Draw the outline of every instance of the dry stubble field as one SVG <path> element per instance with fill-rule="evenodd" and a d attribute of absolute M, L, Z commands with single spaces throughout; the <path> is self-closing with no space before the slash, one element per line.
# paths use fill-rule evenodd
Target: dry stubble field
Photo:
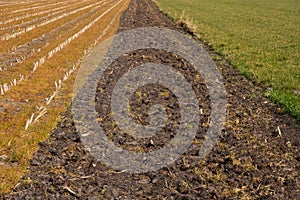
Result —
<path fill-rule="evenodd" d="M 8 24 L 23 20 L 27 28 L 15 26 L 10 27 L 12 31 L 3 31 L 1 48 L 14 40 L 13 52 L 24 52 L 36 45 L 40 45 L 35 51 L 27 52 L 28 57 L 20 56 L 10 60 L 10 48 L 6 53 L 2 53 L 1 80 L 2 91 L 6 94 L 1 96 L 1 136 L 0 140 L 1 192 L 12 193 L 0 196 L 0 199 L 34 199 L 38 198 L 59 199 L 220 199 L 299 199 L 299 124 L 276 105 L 262 95 L 263 88 L 246 79 L 209 45 L 204 41 L 196 40 L 210 53 L 223 77 L 228 101 L 225 127 L 215 147 L 205 160 L 199 160 L 197 153 L 202 143 L 202 137 L 207 127 L 205 122 L 201 126 L 191 149 L 173 164 L 158 171 L 140 174 L 121 173 L 108 167 L 94 158 L 84 147 L 76 130 L 70 109 L 62 113 L 61 119 L 57 116 L 69 105 L 73 81 L 75 73 L 71 76 L 67 75 L 80 66 L 80 61 L 88 51 L 101 38 L 112 35 L 118 28 L 118 32 L 138 27 L 163 27 L 181 31 L 186 28 L 179 23 L 177 25 L 164 15 L 159 10 L 151 0 L 131 0 L 127 8 L 129 2 L 114 0 L 114 1 L 95 5 L 96 1 L 83 1 L 72 4 L 68 2 L 48 2 L 49 12 L 35 10 L 30 14 L 30 9 L 45 8 L 47 4 L 37 1 L 27 8 L 28 2 L 13 10 L 26 10 L 26 15 L 20 15 L 2 20 L 6 15 L 1 15 L 1 31 Z M 100 82 L 96 98 L 96 107 L 100 114 L 104 114 L 102 106 L 109 88 L 102 92 L 101 82 L 111 83 L 119 73 L 109 73 L 114 67 L 132 68 L 143 63 L 166 63 L 174 67 L 182 67 L 187 77 L 193 77 L 192 68 L 185 61 L 165 52 L 149 49 L 145 49 L 122 55 L 107 71 L 109 75 Z M 136 151 L 146 151 L 161 147 L 166 139 L 172 136 L 173 130 L 154 137 L 152 144 L 150 139 L 132 141 L 130 135 L 110 129 L 113 121 L 107 116 L 100 124 L 109 129 L 107 133 L 115 144 L 121 147 L 137 147 Z M 155 95 L 147 95 L 155 90 L 143 88 L 132 102 L 133 108 L 139 108 L 144 100 L 151 103 Z M 201 97 L 203 116 L 208 121 L 209 109 L 205 109 L 210 98 L 201 89 L 195 89 L 206 97 Z M 18 47 L 17 42 L 25 40 L 19 44 L 25 44 L 26 40 L 22 36 L 33 37 L 41 40 L 28 40 L 30 44 Z M 28 160 L 37 148 L 37 142 L 49 138 L 39 144 L 39 149 L 33 157 L 27 170 Z M 172 104 L 175 100 L 164 93 L 167 103 L 161 97 L 162 103 Z M 26 23 L 23 17 L 32 16 L 46 14 Z M 32 36 L 38 30 L 47 32 L 44 37 Z M 47 27 L 61 21 L 66 20 L 65 26 Z M 121 11 L 127 7 L 118 24 L 120 13 L 113 18 L 114 14 Z M 192 79 L 196 85 L 201 86 L 201 80 Z M 87 25 L 99 17 L 99 21 L 92 25 Z M 11 11 L 11 16 L 22 11 Z M 17 85 L 8 90 L 8 85 Z M 177 106 L 172 106 L 175 114 Z M 38 23 L 34 26 L 29 23 Z M 63 10 L 67 6 L 69 10 Z"/>
<path fill-rule="evenodd" d="M 71 102 L 73 82 L 76 76 L 76 71 L 80 63 L 94 46 L 117 31 L 120 16 L 122 12 L 128 6 L 129 0 L 121 0 L 117 1 L 111 0 L 65 0 L 61 1 L 55 0 L 24 0 L 20 1 L 0 1 L 0 122 L 0 193 L 7 192 L 13 187 L 26 171 L 29 160 L 38 147 L 38 143 L 48 137 L 50 132 L 56 125 L 59 120 L 59 115 Z"/>

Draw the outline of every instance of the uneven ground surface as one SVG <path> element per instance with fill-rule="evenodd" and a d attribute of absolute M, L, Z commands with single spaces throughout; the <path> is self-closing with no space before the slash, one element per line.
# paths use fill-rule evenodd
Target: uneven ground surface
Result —
<path fill-rule="evenodd" d="M 146 140 L 136 140 L 123 133 L 118 133 L 118 128 L 112 124 L 110 110 L 105 106 L 109 98 L 112 83 L 128 70 L 143 63 L 152 62 L 168 64 L 183 73 L 193 86 L 203 110 L 201 121 L 202 125 L 190 150 L 186 153 L 172 165 L 155 172 L 140 174 L 133 174 L 116 171 L 95 160 L 82 144 L 74 126 L 70 109 L 62 114 L 62 120 L 52 132 L 50 138 L 40 143 L 40 147 L 32 159 L 27 173 L 16 186 L 11 194 L 3 195 L 3 199 L 112 199 L 300 199 L 300 183 L 299 176 L 300 166 L 299 139 L 300 125 L 278 107 L 262 96 L 263 89 L 248 81 L 209 47 L 199 41 L 211 54 L 224 78 L 224 82 L 228 95 L 228 109 L 225 127 L 219 141 L 213 150 L 204 160 L 199 160 L 197 153 L 206 130 L 210 112 L 209 101 L 206 88 L 201 77 L 196 76 L 191 65 L 174 54 L 152 49 L 140 50 L 126 54 L 121 57 L 109 67 L 115 73 L 106 72 L 107 76 L 100 81 L 96 99 L 101 125 L 107 132 L 107 136 L 117 145 L 133 151 L 149 151 L 159 148 L 172 137 L 172 130 L 177 127 L 171 125 L 163 133 L 151 138 L 153 142 Z M 163 27 L 180 30 L 166 16 L 162 15 L 150 0 L 132 0 L 128 9 L 123 14 L 120 25 L 119 31 L 140 27 L 149 26 Z M 131 103 L 133 110 L 142 122 L 147 122 L 146 111 L 149 105 L 159 103 L 169 108 L 170 118 L 176 121 L 179 107 L 173 94 L 165 88 L 154 85 L 140 89 L 133 97 Z"/>

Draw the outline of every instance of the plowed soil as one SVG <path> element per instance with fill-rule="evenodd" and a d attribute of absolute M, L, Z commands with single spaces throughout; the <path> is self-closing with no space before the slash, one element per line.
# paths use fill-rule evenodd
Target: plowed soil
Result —
<path fill-rule="evenodd" d="M 172 165 L 155 172 L 140 174 L 132 174 L 114 170 L 95 160 L 82 144 L 75 128 L 70 109 L 62 114 L 62 120 L 52 132 L 50 138 L 40 144 L 40 148 L 32 159 L 28 172 L 10 194 L 4 195 L 1 199 L 296 199 L 300 199 L 300 182 L 299 177 L 300 165 L 299 142 L 300 124 L 279 107 L 263 96 L 264 88 L 248 80 L 239 74 L 236 69 L 220 56 L 213 52 L 213 48 L 201 41 L 197 41 L 210 53 L 224 78 L 224 82 L 228 97 L 226 124 L 217 144 L 205 159 L 200 160 L 197 155 L 202 139 L 202 134 L 206 132 L 210 113 L 209 98 L 205 84 L 202 79 L 196 79 L 193 66 L 177 56 L 167 52 L 151 49 L 146 49 L 128 53 L 117 60 L 109 67 L 115 72 L 99 82 L 99 88 L 96 97 L 96 107 L 100 117 L 104 118 L 102 125 L 107 132 L 108 137 L 117 145 L 133 151 L 137 149 L 147 152 L 159 148 L 172 137 L 172 130 L 176 127 L 176 123 L 172 125 L 162 133 L 148 140 L 136 140 L 125 134 L 118 134 L 117 128 L 110 125 L 112 120 L 110 110 L 104 105 L 108 102 L 113 83 L 129 69 L 148 62 L 163 63 L 179 69 L 193 85 L 203 108 L 202 128 L 200 127 L 193 147 Z M 122 15 L 119 31 L 127 30 L 139 27 L 163 27 L 180 31 L 185 33 L 187 28 L 177 25 L 159 11 L 153 2 L 149 0 L 132 0 L 129 7 Z M 143 121 L 147 122 L 147 110 L 149 105 L 160 103 L 169 108 L 170 117 L 176 121 L 179 107 L 175 96 L 165 88 L 154 85 L 140 89 L 141 99 L 134 95 L 131 104 L 133 111 Z M 164 98 L 156 98 L 160 92 L 170 93 Z"/>

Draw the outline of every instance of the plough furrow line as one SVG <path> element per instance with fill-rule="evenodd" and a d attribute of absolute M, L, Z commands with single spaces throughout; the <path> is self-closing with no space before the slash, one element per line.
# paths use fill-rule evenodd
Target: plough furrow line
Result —
<path fill-rule="evenodd" d="M 42 35 L 41 37 L 32 39 L 32 42 L 23 44 L 16 47 L 15 46 L 9 51 L 14 52 L 19 52 L 23 47 L 28 46 L 34 43 L 34 41 L 40 41 L 50 36 L 61 29 L 74 23 L 77 23 L 72 27 L 75 28 L 80 24 L 75 22 L 77 22 L 81 19 L 83 19 L 87 16 L 99 9 L 101 8 L 101 6 L 106 4 L 106 0 L 105 2 L 104 0 L 102 5 L 99 5 L 83 15 L 79 16 L 56 28 L 46 34 Z M 38 47 L 32 49 L 27 55 L 23 55 L 16 58 L 15 58 L 14 62 L 13 62 L 6 64 L 6 67 L 0 68 L 0 71 L 5 71 L 9 69 L 9 67 L 12 67 L 16 65 L 20 64 L 35 54 L 39 52 L 43 49 L 47 47 L 49 44 L 49 43 L 45 41 L 45 44 L 42 45 Z M 97 14 L 92 14 L 92 16 L 96 15 Z"/>
<path fill-rule="evenodd" d="M 111 27 L 117 18 L 118 15 L 115 15 L 107 26 L 95 40 L 92 45 L 86 51 L 85 49 L 84 56 L 80 59 L 79 59 L 75 65 L 73 65 L 72 69 L 71 69 L 63 75 L 63 78 L 58 81 L 54 81 L 55 88 L 54 92 L 50 96 L 45 99 L 45 105 L 39 106 L 37 106 L 37 109 L 26 122 L 25 129 L 26 130 L 32 125 L 34 125 L 41 117 L 45 115 L 47 111 L 47 107 L 57 95 L 59 92 L 63 84 L 68 78 L 71 75 L 76 71 L 83 59 L 87 57 L 90 52 L 90 51 L 103 37 Z M 120 10 L 122 11 L 126 5 L 127 1 L 126 3 L 125 1 Z M 117 13 L 120 14 L 120 12 Z M 38 117 L 33 117 L 36 116 Z"/>
<path fill-rule="evenodd" d="M 12 25 L 7 27 L 1 27 L 0 29 L 3 30 L 10 28 L 19 27 L 17 26 L 23 25 L 27 23 L 31 23 L 35 21 L 33 20 L 38 20 L 43 19 L 47 17 L 49 17 L 59 13 L 54 11 L 61 10 L 60 12 L 66 11 L 67 8 L 74 7 L 82 3 L 77 3 L 79 4 L 74 4 L 61 7 L 54 8 L 50 10 L 42 11 L 34 13 L 29 13 L 25 15 L 19 16 L 9 19 L 5 21 L 0 22 L 0 25 L 4 25 L 10 23 L 28 18 L 37 16 L 45 14 L 50 13 L 50 14 L 41 18 L 35 18 L 29 21 L 23 22 L 23 21 L 19 24 Z"/>
<path fill-rule="evenodd" d="M 59 16 L 43 22 L 39 24 L 30 26 L 23 29 L 17 32 L 11 34 L 7 34 L 1 37 L 1 40 L 9 40 L 13 38 L 15 38 L 22 34 L 27 33 L 37 28 L 44 26 L 48 24 L 56 21 L 63 18 L 76 13 L 90 8 L 97 5 L 101 4 L 103 2 L 97 2 L 97 3 L 86 6 L 75 10 L 68 13 L 65 13 Z"/>
<path fill-rule="evenodd" d="M 47 56 L 45 56 L 41 57 L 38 61 L 34 62 L 34 66 L 29 75 L 25 76 L 24 75 L 20 75 L 21 78 L 17 81 L 17 85 L 21 83 L 24 79 L 24 78 L 28 79 L 29 77 L 33 75 L 39 66 L 45 63 L 46 59 L 50 59 L 52 57 L 66 46 L 85 32 L 101 19 L 104 16 L 108 13 L 114 8 L 122 2 L 122 0 L 120 0 L 115 4 L 104 12 L 99 16 L 74 35 L 70 37 L 64 42 L 59 45 L 48 53 Z M 8 86 L 2 95 L 6 95 L 4 94 L 14 87 L 13 85 L 9 86 L 8 85 L 7 83 L 3 83 L 2 86 L 0 83 L 0 87 L 4 86 Z"/>

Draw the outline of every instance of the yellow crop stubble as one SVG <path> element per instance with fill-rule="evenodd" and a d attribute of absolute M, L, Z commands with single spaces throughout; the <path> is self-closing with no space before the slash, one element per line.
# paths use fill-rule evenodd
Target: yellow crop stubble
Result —
<path fill-rule="evenodd" d="M 60 91 L 53 101 L 47 107 L 47 113 L 35 124 L 31 126 L 25 131 L 26 120 L 30 118 L 31 114 L 36 111 L 36 106 L 45 105 L 45 98 L 50 96 L 55 89 L 54 82 L 60 80 L 64 75 L 68 71 L 77 63 L 84 58 L 86 50 L 90 49 L 103 30 L 110 24 L 110 27 L 98 43 L 115 34 L 118 28 L 119 20 L 121 14 L 129 4 L 129 0 L 122 0 L 119 4 L 106 14 L 89 29 L 48 60 L 36 70 L 34 74 L 20 84 L 14 87 L 11 91 L 0 97 L 0 107 L 5 110 L 0 116 L 0 175 L 0 193 L 4 193 L 9 192 L 24 174 L 29 164 L 29 160 L 38 148 L 38 143 L 45 140 L 49 136 L 52 129 L 54 129 L 60 119 L 60 113 L 64 111 L 70 104 L 72 99 L 73 85 L 76 75 L 76 71 L 64 82 Z M 117 1 L 109 1 L 114 3 L 106 4 L 101 12 L 104 12 L 114 5 Z M 110 21 L 116 19 L 112 22 Z"/>

